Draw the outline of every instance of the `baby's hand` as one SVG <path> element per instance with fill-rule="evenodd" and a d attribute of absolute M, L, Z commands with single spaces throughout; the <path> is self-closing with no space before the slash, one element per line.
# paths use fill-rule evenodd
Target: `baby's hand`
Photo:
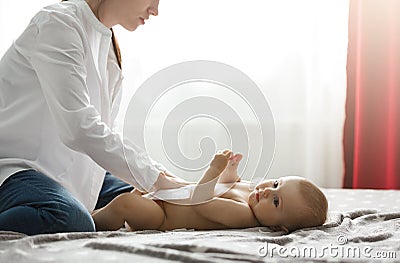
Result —
<path fill-rule="evenodd" d="M 221 172 L 225 169 L 232 154 L 232 151 L 228 150 L 225 150 L 221 153 L 219 153 L 215 154 L 213 159 L 210 164 L 210 167 L 215 169 L 219 172 Z"/>

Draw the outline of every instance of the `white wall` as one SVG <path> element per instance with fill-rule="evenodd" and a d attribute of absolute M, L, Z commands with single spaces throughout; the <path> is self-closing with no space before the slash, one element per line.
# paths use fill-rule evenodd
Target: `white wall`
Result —
<path fill-rule="evenodd" d="M 342 129 L 344 117 L 348 0 L 343 0 L 160 0 L 159 17 L 150 19 L 145 26 L 132 33 L 117 27 L 116 32 L 122 50 L 125 94 L 122 109 L 122 113 L 127 109 L 130 98 L 143 81 L 159 70 L 176 63 L 191 60 L 212 60 L 222 62 L 235 67 L 243 72 L 256 82 L 270 103 L 276 121 L 276 154 L 269 177 L 276 177 L 288 174 L 300 174 L 312 180 L 321 186 L 340 187 L 342 174 Z M 56 1 L 40 0 L 22 0 L 16 1 L 0 0 L 0 32 L 2 32 L 0 47 L 1 54 L 22 31 L 33 14 L 42 6 Z M 191 145 L 194 139 L 189 139 L 187 145 Z M 123 113 L 119 118 L 123 120 Z"/>

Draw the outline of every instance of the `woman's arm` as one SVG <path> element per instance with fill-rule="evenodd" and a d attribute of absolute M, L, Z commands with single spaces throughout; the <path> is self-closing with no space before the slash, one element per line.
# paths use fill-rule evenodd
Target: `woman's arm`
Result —
<path fill-rule="evenodd" d="M 118 177 L 142 190 L 148 190 L 156 181 L 159 175 L 159 170 L 155 168 L 146 152 L 135 144 L 123 141 L 121 136 L 113 131 L 105 121 L 92 103 L 100 98 L 93 96 L 99 89 L 98 77 L 94 67 L 88 62 L 92 59 L 88 41 L 86 40 L 85 31 L 78 21 L 72 17 L 61 13 L 54 12 L 49 14 L 44 12 L 41 16 L 47 16 L 35 21 L 37 35 L 25 43 L 29 43 L 29 47 L 34 46 L 33 50 L 28 54 L 32 65 L 36 73 L 60 139 L 69 149 L 85 154 L 106 170 Z M 24 43 L 18 43 L 21 49 Z"/>

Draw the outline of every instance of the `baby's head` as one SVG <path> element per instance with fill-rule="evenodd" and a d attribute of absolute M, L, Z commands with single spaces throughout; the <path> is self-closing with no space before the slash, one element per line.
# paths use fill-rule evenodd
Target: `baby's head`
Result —
<path fill-rule="evenodd" d="M 248 202 L 255 216 L 261 225 L 273 227 L 279 227 L 287 231 L 293 231 L 302 228 L 322 225 L 325 221 L 327 216 L 328 204 L 325 196 L 318 187 L 309 181 L 301 177 L 295 176 L 286 176 L 278 179 L 272 179 L 263 181 L 255 187 L 254 191 L 250 193 Z"/>

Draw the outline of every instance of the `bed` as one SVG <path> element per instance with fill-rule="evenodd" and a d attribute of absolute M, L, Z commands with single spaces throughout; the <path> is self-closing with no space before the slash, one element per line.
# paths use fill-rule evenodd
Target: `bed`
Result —
<path fill-rule="evenodd" d="M 273 231 L 266 227 L 208 231 L 196 231 L 188 229 L 180 229 L 172 231 L 146 231 L 128 232 L 123 229 L 111 232 L 83 233 L 66 233 L 30 236 L 12 232 L 0 232 L 0 262 L 164 262 L 178 261 L 185 262 L 293 262 L 325 261 L 348 262 L 369 262 L 373 261 L 392 262 L 400 262 L 400 190 L 360 190 L 338 189 L 323 189 L 329 201 L 329 218 L 323 226 L 299 230 L 288 234 Z"/>

